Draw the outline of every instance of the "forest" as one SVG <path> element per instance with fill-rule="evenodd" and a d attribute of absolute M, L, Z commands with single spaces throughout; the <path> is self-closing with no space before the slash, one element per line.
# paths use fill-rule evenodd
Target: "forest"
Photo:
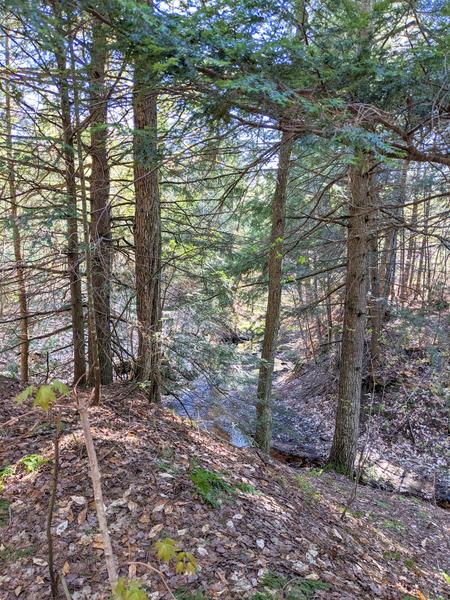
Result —
<path fill-rule="evenodd" d="M 449 5 L 443 0 L 0 0 L 0 600 L 375 600 L 443 600 L 450 597 L 449 529 L 450 289 L 450 150 Z"/>

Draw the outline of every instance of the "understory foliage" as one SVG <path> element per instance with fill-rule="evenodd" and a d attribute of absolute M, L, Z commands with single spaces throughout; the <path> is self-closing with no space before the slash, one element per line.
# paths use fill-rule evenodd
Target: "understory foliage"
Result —
<path fill-rule="evenodd" d="M 138 582 L 134 581 L 129 582 L 124 578 L 120 578 L 118 582 L 114 592 L 115 594 L 114 598 L 117 600 L 148 600 L 148 596 L 146 592 Z"/>
<path fill-rule="evenodd" d="M 165 538 L 155 542 L 156 555 L 157 559 L 166 563 L 175 563 L 175 572 L 179 574 L 194 574 L 197 569 L 197 561 L 193 554 L 185 551 L 181 548 L 179 546 L 175 540 L 171 538 Z"/>
<path fill-rule="evenodd" d="M 257 490 L 250 484 L 243 482 L 239 482 L 232 485 L 227 482 L 222 474 L 203 468 L 194 463 L 190 470 L 190 477 L 197 495 L 207 504 L 213 508 L 219 508 L 223 502 L 231 501 L 233 496 L 239 492 L 250 494 L 256 494 Z"/>
<path fill-rule="evenodd" d="M 280 600 L 284 599 L 289 600 L 311 600 L 317 591 L 322 590 L 326 590 L 330 588 L 329 584 L 323 582 L 317 579 L 309 579 L 300 577 L 290 580 L 282 576 L 268 572 L 260 579 L 260 586 L 263 590 L 252 595 L 249 600 L 269 600 L 273 599 Z"/>

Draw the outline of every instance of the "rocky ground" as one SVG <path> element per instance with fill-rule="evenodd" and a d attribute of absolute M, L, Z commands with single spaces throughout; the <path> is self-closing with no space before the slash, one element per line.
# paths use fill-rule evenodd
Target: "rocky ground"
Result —
<path fill-rule="evenodd" d="M 275 460 L 265 462 L 254 448 L 238 449 L 211 432 L 207 432 L 167 410 L 151 407 L 131 385 L 106 387 L 101 407 L 91 408 L 92 429 L 100 461 L 110 529 L 121 575 L 139 578 L 146 586 L 151 600 L 170 598 L 165 582 L 177 598 L 197 598 L 182 594 L 179 588 L 204 592 L 204 597 L 237 600 L 249 599 L 262 588 L 268 573 L 313 586 L 309 597 L 343 600 L 358 599 L 442 599 L 448 597 L 448 528 L 450 524 L 449 512 L 431 503 L 366 486 L 356 486 L 344 477 L 314 469 L 295 470 Z M 20 388 L 14 381 L 5 379 L 0 382 L 1 444 L 1 464 L 13 466 L 3 474 L 0 510 L 0 600 L 42 600 L 50 598 L 47 565 L 45 526 L 51 477 L 52 429 L 45 414 L 25 403 L 19 406 L 12 401 Z M 102 545 L 98 532 L 84 446 L 76 412 L 68 401 L 63 410 L 63 433 L 61 441 L 61 468 L 54 522 L 55 558 L 58 570 L 62 570 L 73 600 L 105 600 L 109 597 Z M 172 566 L 156 560 L 154 542 L 172 537 L 182 549 L 194 553 L 199 567 L 194 575 L 177 575 Z M 219 494 L 219 505 L 215 509 L 203 501 L 191 475 L 195 467 L 214 472 L 228 485 Z M 343 512 L 356 490 L 356 496 L 343 516 Z M 160 571 L 146 569 L 145 563 Z"/>

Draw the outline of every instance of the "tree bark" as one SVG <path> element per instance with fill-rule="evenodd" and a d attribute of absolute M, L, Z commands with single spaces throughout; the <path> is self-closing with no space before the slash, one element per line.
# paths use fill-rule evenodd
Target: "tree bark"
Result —
<path fill-rule="evenodd" d="M 19 312 L 20 318 L 20 379 L 22 383 L 27 383 L 29 376 L 29 335 L 28 306 L 22 250 L 22 244 L 18 212 L 16 177 L 14 166 L 13 157 L 12 117 L 11 94 L 11 84 L 7 74 L 5 83 L 5 107 L 6 129 L 6 149 L 8 169 L 8 184 L 10 200 L 13 241 L 16 274 L 17 278 Z M 10 56 L 9 39 L 7 35 L 5 37 L 5 60 L 6 72 L 9 73 L 10 63 Z"/>
<path fill-rule="evenodd" d="M 110 179 L 107 146 L 107 96 L 105 88 L 105 72 L 107 56 L 107 42 L 105 25 L 95 21 L 92 29 L 90 99 L 91 168 L 90 185 L 91 217 L 90 232 L 92 259 L 92 279 L 94 294 L 94 305 L 101 384 L 110 384 L 113 378 L 111 347 L 110 310 L 112 245 L 111 234 L 111 218 L 109 202 Z"/>
<path fill-rule="evenodd" d="M 279 328 L 282 288 L 281 284 L 285 227 L 285 214 L 286 194 L 288 179 L 289 163 L 294 140 L 291 133 L 283 133 L 279 153 L 276 186 L 272 201 L 272 219 L 270 245 L 268 260 L 268 296 L 265 323 L 264 337 L 262 346 L 257 393 L 256 414 L 256 430 L 255 441 L 263 452 L 268 453 L 270 449 L 272 430 L 272 405 L 271 392 L 274 361 L 274 356 Z"/>
<path fill-rule="evenodd" d="M 359 156 L 359 164 L 350 166 L 349 171 L 349 183 L 351 198 L 348 226 L 347 253 L 347 267 L 343 332 L 341 351 L 338 402 L 335 431 L 329 459 L 330 466 L 336 471 L 351 475 L 353 471 L 358 439 L 364 343 L 367 315 L 368 268 L 368 252 L 370 232 L 371 208 L 369 182 L 369 163 L 366 156 Z"/>
<path fill-rule="evenodd" d="M 136 364 L 136 376 L 138 380 L 146 383 L 148 397 L 153 402 L 160 402 L 161 321 L 161 224 L 158 168 L 157 101 L 156 81 L 149 81 L 149 66 L 138 59 L 135 63 L 133 99 L 134 121 L 134 138 L 133 142 L 134 162 L 135 215 L 134 232 L 135 254 L 136 304 L 138 327 L 138 352 Z"/>
<path fill-rule="evenodd" d="M 67 210 L 67 253 L 71 306 L 73 345 L 74 381 L 82 383 L 85 381 L 86 369 L 86 362 L 84 338 L 84 324 L 80 268 L 79 245 L 77 211 L 77 195 L 75 171 L 75 164 L 74 135 L 71 118 L 68 84 L 68 72 L 66 62 L 66 53 L 63 40 L 65 36 L 59 2 L 55 1 L 53 5 L 58 27 L 56 46 L 54 50 L 58 68 L 57 83 L 60 99 L 61 120 L 63 139 L 62 153 L 65 165 L 65 178 L 67 198 L 66 202 Z"/>

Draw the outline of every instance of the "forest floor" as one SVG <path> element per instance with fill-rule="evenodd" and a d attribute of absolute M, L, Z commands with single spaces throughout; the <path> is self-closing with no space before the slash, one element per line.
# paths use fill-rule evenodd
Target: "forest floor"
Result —
<path fill-rule="evenodd" d="M 121 575 L 139 578 L 146 585 L 151 600 L 171 598 L 160 575 L 135 563 L 146 563 L 159 569 L 169 587 L 179 599 L 222 598 L 226 600 L 288 598 L 283 591 L 265 593 L 265 584 L 273 588 L 285 579 L 294 581 L 303 594 L 291 597 L 337 599 L 435 599 L 449 597 L 448 531 L 450 524 L 450 513 L 430 502 L 354 484 L 343 476 L 314 469 L 295 470 L 275 460 L 266 462 L 254 448 L 238 449 L 211 432 L 204 431 L 168 410 L 150 405 L 130 384 L 105 387 L 102 405 L 90 409 L 92 429 L 101 467 L 110 530 Z M 0 380 L 2 463 L 14 466 L 3 474 L 0 507 L 0 600 L 42 600 L 50 598 L 45 528 L 51 478 L 52 430 L 44 413 L 25 404 L 18 405 L 12 400 L 21 387 L 11 379 Z M 61 465 L 54 522 L 55 559 L 58 570 L 63 570 L 73 600 L 99 600 L 108 598 L 106 570 L 97 525 L 85 451 L 77 414 L 69 402 L 63 410 L 63 433 L 61 439 Z M 199 567 L 194 575 L 177 575 L 171 565 L 156 561 L 154 542 L 172 537 L 180 548 L 195 555 Z M 215 508 L 204 502 L 192 476 L 197 469 L 216 472 L 225 485 L 209 489 Z M 343 518 L 343 511 L 355 490 L 357 494 Z M 204 596 L 187 595 L 182 588 L 193 593 L 203 589 Z"/>

